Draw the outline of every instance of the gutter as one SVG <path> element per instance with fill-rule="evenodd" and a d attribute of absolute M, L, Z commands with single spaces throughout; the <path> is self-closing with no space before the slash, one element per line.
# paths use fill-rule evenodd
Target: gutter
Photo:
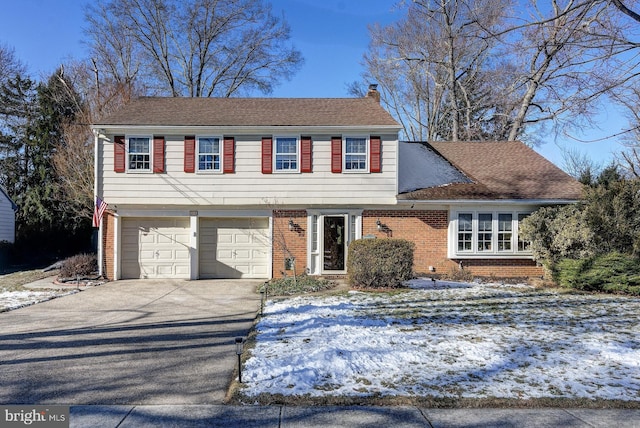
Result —
<path fill-rule="evenodd" d="M 579 199 L 532 199 L 528 200 L 524 199 L 492 199 L 488 200 L 484 199 L 472 200 L 468 199 L 434 200 L 412 200 L 398 199 L 397 201 L 398 205 L 432 204 L 433 205 L 564 205 L 573 204 L 579 202 Z"/>

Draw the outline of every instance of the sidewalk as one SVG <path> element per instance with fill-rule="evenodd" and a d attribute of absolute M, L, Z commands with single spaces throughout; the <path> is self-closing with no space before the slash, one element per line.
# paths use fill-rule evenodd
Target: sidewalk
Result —
<path fill-rule="evenodd" d="M 392 427 L 396 428 L 411 427 L 532 427 L 640 427 L 640 409 L 627 410 L 623 409 L 556 409 L 552 408 L 530 409 L 428 409 L 413 407 L 318 407 L 186 405 L 124 406 L 72 406 L 70 410 L 70 427 L 124 428 L 191 427 L 243 427 L 269 427 L 278 428 L 301 427 Z"/>

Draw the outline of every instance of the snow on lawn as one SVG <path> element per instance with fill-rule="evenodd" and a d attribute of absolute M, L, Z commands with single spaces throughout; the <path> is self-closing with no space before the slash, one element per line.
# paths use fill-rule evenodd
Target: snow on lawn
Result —
<path fill-rule="evenodd" d="M 523 286 L 461 284 L 416 280 L 411 282 L 412 290 L 395 293 L 373 293 L 351 292 L 346 296 L 304 297 L 268 302 L 258 326 L 256 345 L 243 368 L 244 393 L 249 396 L 265 393 L 290 395 L 476 397 L 522 398 L 555 397 L 632 400 L 640 400 L 640 299 L 607 295 L 588 295 L 541 290 Z"/>
<path fill-rule="evenodd" d="M 65 291 L 63 292 L 54 290 L 38 291 L 25 290 L 23 291 L 0 291 L 0 312 L 14 309 L 53 299 L 62 295 L 73 293 L 75 291 Z"/>

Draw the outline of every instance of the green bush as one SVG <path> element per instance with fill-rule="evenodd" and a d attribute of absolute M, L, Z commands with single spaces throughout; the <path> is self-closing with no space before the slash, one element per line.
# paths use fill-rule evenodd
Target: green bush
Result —
<path fill-rule="evenodd" d="M 63 278 L 67 278 L 86 277 L 97 273 L 97 259 L 95 254 L 80 254 L 68 258 L 63 261 L 59 276 Z"/>
<path fill-rule="evenodd" d="M 413 278 L 414 243 L 401 239 L 363 239 L 352 242 L 349 247 L 348 260 L 348 280 L 350 285 L 371 288 L 397 288 L 402 286 L 403 282 Z"/>
<path fill-rule="evenodd" d="M 588 291 L 596 291 L 640 295 L 640 260 L 634 256 L 614 252 L 583 260 L 563 259 L 554 266 L 554 278 L 560 286 Z"/>
<path fill-rule="evenodd" d="M 306 275 L 295 276 L 289 276 L 270 280 L 267 286 L 269 295 L 282 296 L 323 291 L 331 289 L 337 286 L 335 282 L 324 279 Z"/>

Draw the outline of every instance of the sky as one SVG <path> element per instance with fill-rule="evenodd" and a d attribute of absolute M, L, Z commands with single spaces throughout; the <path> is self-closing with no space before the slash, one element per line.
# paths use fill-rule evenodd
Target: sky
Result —
<path fill-rule="evenodd" d="M 398 20 L 402 13 L 395 7 L 397 0 L 271 0 L 274 13 L 284 15 L 292 30 L 292 42 L 305 58 L 305 63 L 298 73 L 288 82 L 284 82 L 270 95 L 276 97 L 348 97 L 347 84 L 359 80 L 363 71 L 362 58 L 369 45 L 368 25 L 376 23 L 387 25 Z M 80 60 L 87 57 L 87 47 L 83 40 L 85 0 L 0 0 L 0 42 L 15 49 L 16 56 L 27 65 L 29 72 L 36 77 L 48 76 L 62 63 L 70 59 Z M 620 132 L 628 126 L 616 110 L 603 108 L 598 117 L 598 127 L 573 136 L 578 139 L 562 136 L 558 139 L 553 135 L 541 136 L 544 143 L 534 149 L 560 167 L 564 164 L 562 148 L 575 150 L 597 162 L 607 164 L 622 147 L 613 139 L 585 143 L 577 140 L 597 140 Z"/>

